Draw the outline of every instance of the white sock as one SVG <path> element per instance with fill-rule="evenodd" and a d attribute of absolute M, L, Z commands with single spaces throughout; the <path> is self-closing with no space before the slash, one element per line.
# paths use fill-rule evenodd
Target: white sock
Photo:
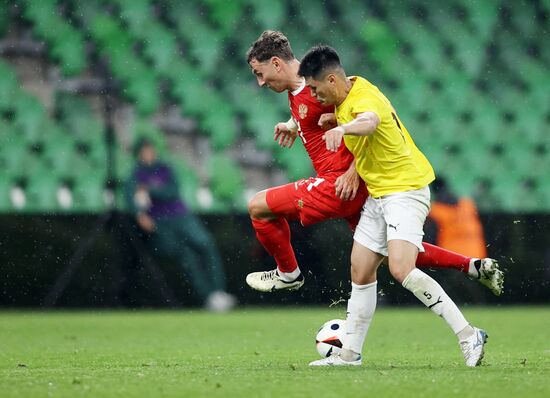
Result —
<path fill-rule="evenodd" d="M 364 285 L 358 285 L 352 282 L 352 290 L 350 299 L 348 300 L 346 326 L 346 335 L 343 346 L 344 350 L 350 350 L 357 354 L 361 354 L 363 345 L 372 319 L 375 311 L 377 299 L 377 281 Z"/>
<path fill-rule="evenodd" d="M 479 271 L 477 267 L 474 265 L 477 263 L 475 262 L 481 260 L 478 258 L 472 258 L 469 263 L 468 270 L 468 276 L 472 277 L 473 278 L 479 278 Z"/>
<path fill-rule="evenodd" d="M 409 273 L 402 283 L 403 287 L 412 292 L 421 302 L 446 321 L 456 335 L 470 324 L 466 320 L 461 312 L 453 301 L 449 297 L 438 283 L 433 278 L 416 268 Z"/>
<path fill-rule="evenodd" d="M 290 272 L 284 272 L 280 271 L 277 267 L 277 272 L 279 276 L 283 281 L 287 282 L 291 282 L 297 279 L 301 272 L 298 266 L 294 271 Z"/>
<path fill-rule="evenodd" d="M 470 325 L 467 325 L 464 329 L 457 333 L 457 338 L 458 336 L 459 341 L 463 341 L 467 339 L 472 336 L 475 332 L 474 328 Z"/>

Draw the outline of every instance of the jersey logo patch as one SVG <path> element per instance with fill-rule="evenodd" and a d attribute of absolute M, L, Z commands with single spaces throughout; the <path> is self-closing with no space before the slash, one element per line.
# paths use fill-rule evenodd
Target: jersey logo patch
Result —
<path fill-rule="evenodd" d="M 307 115 L 308 109 L 307 105 L 303 104 L 300 104 L 298 108 L 298 112 L 301 119 L 304 119 Z"/>

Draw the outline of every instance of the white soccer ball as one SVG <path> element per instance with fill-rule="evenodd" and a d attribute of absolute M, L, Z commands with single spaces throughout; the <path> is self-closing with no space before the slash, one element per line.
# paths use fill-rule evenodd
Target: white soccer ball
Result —
<path fill-rule="evenodd" d="M 317 350 L 322 357 L 327 357 L 334 353 L 339 353 L 342 347 L 345 334 L 345 320 L 337 319 L 333 319 L 323 324 L 316 334 L 316 346 Z"/>

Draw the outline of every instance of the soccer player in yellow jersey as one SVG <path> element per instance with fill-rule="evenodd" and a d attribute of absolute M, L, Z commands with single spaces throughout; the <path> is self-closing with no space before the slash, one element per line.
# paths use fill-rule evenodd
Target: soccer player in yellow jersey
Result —
<path fill-rule="evenodd" d="M 360 365 L 363 344 L 375 310 L 377 294 L 377 269 L 384 258 L 388 258 L 389 269 L 392 276 L 429 308 L 446 321 L 458 338 L 467 366 L 478 366 L 484 354 L 484 347 L 487 337 L 486 332 L 470 325 L 456 305 L 434 279 L 415 267 L 416 256 L 422 248 L 423 226 L 430 207 L 430 193 L 428 185 L 435 179 L 434 171 L 426 158 L 417 147 L 389 101 L 378 88 L 362 77 L 346 75 L 336 51 L 329 46 L 319 45 L 310 49 L 301 62 L 299 74 L 305 78 L 313 96 L 323 105 L 334 105 L 338 126 L 326 132 L 324 138 L 328 150 L 335 151 L 342 145 L 342 139 L 355 158 L 356 169 L 367 185 L 370 195 L 364 205 L 360 220 L 355 232 L 351 258 L 352 291 L 347 310 L 346 336 L 341 353 L 309 364 L 313 366 L 333 366 Z"/>

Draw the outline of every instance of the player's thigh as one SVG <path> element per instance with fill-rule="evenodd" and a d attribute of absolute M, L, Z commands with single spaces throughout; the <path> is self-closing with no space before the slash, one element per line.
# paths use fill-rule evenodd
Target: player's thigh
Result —
<path fill-rule="evenodd" d="M 374 282 L 376 281 L 376 273 L 379 266 L 384 257 L 380 254 L 375 252 L 364 246 L 357 241 L 354 241 L 351 256 L 351 276 L 352 282 L 362 285 Z"/>
<path fill-rule="evenodd" d="M 297 182 L 287 184 L 267 189 L 265 192 L 265 201 L 268 208 L 273 215 L 291 220 L 297 220 L 300 218 L 299 211 L 299 196 L 297 191 L 298 183 Z"/>
<path fill-rule="evenodd" d="M 354 233 L 354 241 L 355 241 L 374 252 L 387 257 L 387 232 L 385 220 L 379 203 L 379 199 L 375 199 L 370 196 L 365 203 L 362 210 L 360 219 Z"/>
<path fill-rule="evenodd" d="M 417 246 L 409 241 L 396 239 L 388 241 L 388 261 L 390 273 L 401 284 L 408 274 L 414 269 L 419 250 Z"/>
<path fill-rule="evenodd" d="M 387 227 L 387 240 L 403 240 L 411 243 L 417 247 L 420 252 L 424 251 L 422 244 L 424 234 L 423 230 L 424 224 L 430 208 L 430 199 L 429 190 L 427 187 L 419 190 L 397 193 L 382 199 L 383 211 L 384 217 Z"/>
<path fill-rule="evenodd" d="M 300 218 L 303 225 L 307 226 L 330 219 L 337 219 L 342 218 L 352 222 L 352 230 L 355 226 L 366 198 L 366 189 L 360 189 L 354 200 L 342 200 L 336 194 L 335 182 L 338 175 L 337 173 L 327 175 L 314 177 L 300 181 L 297 190 L 299 196 L 298 205 L 300 209 Z"/>

